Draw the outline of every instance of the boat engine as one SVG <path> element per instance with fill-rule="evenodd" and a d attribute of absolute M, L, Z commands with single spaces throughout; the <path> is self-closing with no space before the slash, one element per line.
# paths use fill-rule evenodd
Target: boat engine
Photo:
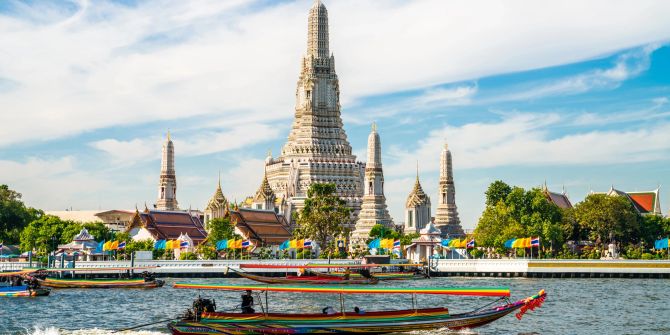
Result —
<path fill-rule="evenodd" d="M 203 312 L 215 312 L 216 308 L 216 303 L 214 299 L 205 299 L 199 297 L 193 301 L 192 309 L 189 309 L 186 313 L 186 319 L 191 319 L 197 321 L 199 320 Z"/>
<path fill-rule="evenodd" d="M 151 273 L 147 271 L 144 271 L 142 274 L 143 277 L 145 282 L 151 282 L 156 280 L 155 275 L 154 273 Z"/>

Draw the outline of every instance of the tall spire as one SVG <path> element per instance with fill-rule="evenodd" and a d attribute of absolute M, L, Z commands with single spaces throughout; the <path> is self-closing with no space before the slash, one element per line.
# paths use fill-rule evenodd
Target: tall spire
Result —
<path fill-rule="evenodd" d="M 442 236 L 460 236 L 464 234 L 463 230 L 461 226 L 455 201 L 455 189 L 453 177 L 452 156 L 447 144 L 445 144 L 440 156 L 440 177 L 438 189 L 439 195 L 439 199 L 436 214 L 435 224 L 442 232 Z"/>
<path fill-rule="evenodd" d="M 158 199 L 156 204 L 156 208 L 162 210 L 178 210 L 178 203 L 176 199 L 176 174 L 175 169 L 174 146 L 170 136 L 169 130 L 168 130 L 165 143 L 163 144 L 162 151 L 161 170 L 158 189 Z"/>
<path fill-rule="evenodd" d="M 316 0 L 310 10 L 308 24 L 308 36 L 307 55 L 316 58 L 327 58 L 330 56 L 329 51 L 328 14 L 326 8 L 321 1 Z"/>
<path fill-rule="evenodd" d="M 377 127 L 375 123 L 372 123 L 371 132 L 368 138 L 368 146 L 367 150 L 368 154 L 367 164 L 366 167 L 374 168 L 375 167 L 381 169 L 382 165 L 381 158 L 381 143 L 379 135 L 377 132 Z"/>

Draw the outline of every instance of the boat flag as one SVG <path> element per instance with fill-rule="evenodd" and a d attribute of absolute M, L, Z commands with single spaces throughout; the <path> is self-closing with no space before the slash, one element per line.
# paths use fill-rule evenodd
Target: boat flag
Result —
<path fill-rule="evenodd" d="M 289 244 L 290 242 L 291 241 L 287 240 L 285 241 L 279 246 L 279 250 L 284 250 L 289 249 Z"/>
<path fill-rule="evenodd" d="M 308 240 L 304 240 L 303 244 L 303 248 L 311 248 L 312 246 L 312 241 Z"/>
<path fill-rule="evenodd" d="M 181 241 L 179 245 L 181 249 L 182 248 L 186 248 L 190 247 L 190 245 L 188 241 Z"/>
<path fill-rule="evenodd" d="M 394 240 L 393 245 L 393 249 L 400 249 L 401 247 L 401 241 L 399 240 Z"/>
<path fill-rule="evenodd" d="M 470 240 L 469 240 L 466 245 L 466 247 L 467 249 L 472 248 L 476 247 L 475 246 L 475 240 L 474 238 Z"/>
<path fill-rule="evenodd" d="M 249 247 L 250 245 L 250 240 L 245 240 L 241 242 L 241 247 L 244 248 Z"/>
<path fill-rule="evenodd" d="M 538 237 L 533 237 L 535 238 L 531 238 L 530 245 L 531 243 L 531 247 L 540 247 L 540 238 Z"/>
<path fill-rule="evenodd" d="M 118 248 L 116 249 L 120 250 L 125 249 L 126 245 L 126 243 L 127 242 L 123 241 L 118 243 Z"/>

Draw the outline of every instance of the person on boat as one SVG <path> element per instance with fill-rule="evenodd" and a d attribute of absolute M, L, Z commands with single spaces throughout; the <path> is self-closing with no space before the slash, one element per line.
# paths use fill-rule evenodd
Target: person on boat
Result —
<path fill-rule="evenodd" d="M 323 307 L 322 312 L 323 314 L 330 315 L 336 314 L 336 312 L 332 306 L 328 306 L 324 308 Z"/>
<path fill-rule="evenodd" d="M 365 314 L 365 310 L 361 309 L 357 306 L 354 307 L 354 312 L 357 314 Z"/>
<path fill-rule="evenodd" d="M 349 280 L 350 278 L 351 272 L 350 268 L 346 267 L 348 268 L 345 269 L 344 280 Z"/>
<path fill-rule="evenodd" d="M 255 312 L 254 308 L 252 307 L 254 304 L 253 298 L 251 290 L 247 290 L 245 294 L 241 296 L 242 300 L 241 309 L 243 314 L 251 314 Z"/>

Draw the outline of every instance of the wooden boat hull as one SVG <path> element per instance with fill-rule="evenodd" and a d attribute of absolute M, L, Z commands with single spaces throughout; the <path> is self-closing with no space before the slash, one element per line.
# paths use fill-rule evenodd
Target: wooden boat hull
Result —
<path fill-rule="evenodd" d="M 40 286 L 55 288 L 156 288 L 164 286 L 164 281 L 160 280 L 145 281 L 144 279 L 120 279 L 116 280 L 98 279 L 91 279 L 87 280 L 83 279 L 57 279 L 48 278 L 44 279 L 38 279 Z"/>
<path fill-rule="evenodd" d="M 373 276 L 381 281 L 407 280 L 412 280 L 425 279 L 429 277 L 421 274 L 417 274 L 410 272 L 377 272 L 372 274 Z M 342 277 L 346 274 L 343 272 L 331 272 L 330 275 Z M 363 277 L 359 273 L 351 273 L 350 276 L 355 279 Z"/>
<path fill-rule="evenodd" d="M 0 297 L 27 297 L 46 296 L 50 294 L 50 289 L 46 288 L 39 288 L 31 289 L 26 286 L 18 286 L 14 287 L 6 287 L 0 288 Z"/>
<path fill-rule="evenodd" d="M 202 318 L 199 322 L 189 321 L 181 321 L 169 323 L 168 327 L 173 335 L 254 334 L 310 334 L 359 333 L 376 334 L 395 333 L 446 328 L 455 330 L 482 326 L 501 318 L 521 308 L 531 309 L 539 306 L 544 299 L 545 293 L 512 303 L 492 308 L 468 313 L 449 315 L 447 308 L 440 308 L 366 313 L 362 314 L 350 313 L 328 315 L 318 314 L 267 314 L 203 313 Z"/>
<path fill-rule="evenodd" d="M 334 276 L 305 276 L 277 277 L 272 277 L 260 276 L 242 272 L 238 272 L 236 273 L 243 277 L 255 281 L 270 284 L 303 284 L 326 285 L 345 285 L 352 284 L 356 285 L 375 284 L 379 281 L 373 278 L 371 279 L 363 278 L 346 280 L 342 278 Z"/>

